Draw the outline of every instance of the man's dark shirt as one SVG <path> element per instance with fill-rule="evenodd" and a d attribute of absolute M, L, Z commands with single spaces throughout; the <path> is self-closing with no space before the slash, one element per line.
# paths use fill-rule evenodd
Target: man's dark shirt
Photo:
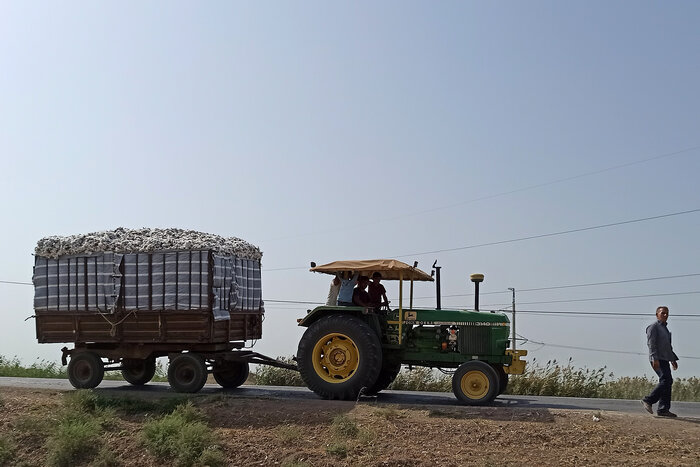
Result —
<path fill-rule="evenodd" d="M 370 282 L 368 288 L 369 289 L 368 293 L 370 302 L 378 307 L 382 301 L 382 296 L 386 294 L 386 290 L 382 284 L 378 283 Z"/>
<path fill-rule="evenodd" d="M 354 289 L 353 294 L 353 304 L 357 306 L 367 306 L 370 302 L 370 298 L 368 292 L 358 287 Z"/>
<path fill-rule="evenodd" d="M 667 328 L 667 324 L 657 320 L 656 322 L 648 326 L 646 330 L 648 347 L 649 347 L 649 357 L 650 361 L 658 360 L 673 361 L 677 361 L 678 359 L 672 348 L 671 341 L 671 333 Z"/>

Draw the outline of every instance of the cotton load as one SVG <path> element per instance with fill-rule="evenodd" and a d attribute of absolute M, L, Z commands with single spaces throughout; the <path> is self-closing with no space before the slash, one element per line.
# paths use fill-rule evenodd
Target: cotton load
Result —
<path fill-rule="evenodd" d="M 211 310 L 216 320 L 229 319 L 229 312 L 262 310 L 261 274 L 260 265 L 261 253 L 258 248 L 238 238 L 227 238 L 199 232 L 177 229 L 146 229 L 132 230 L 120 228 L 116 230 L 64 237 L 47 237 L 39 241 L 35 250 L 36 255 L 33 279 L 35 288 L 34 309 L 39 311 L 112 313 L 116 311 L 161 310 Z"/>

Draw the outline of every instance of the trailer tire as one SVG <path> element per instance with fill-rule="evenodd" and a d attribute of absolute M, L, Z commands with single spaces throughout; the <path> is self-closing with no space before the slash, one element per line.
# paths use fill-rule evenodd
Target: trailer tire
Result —
<path fill-rule="evenodd" d="M 500 383 L 498 376 L 494 368 L 485 362 L 475 360 L 466 362 L 460 365 L 453 376 L 452 385 L 454 393 L 459 401 L 469 405 L 488 405 L 495 399 L 498 394 Z"/>
<path fill-rule="evenodd" d="M 362 389 L 366 390 L 374 385 L 380 372 L 382 359 L 381 344 L 377 335 L 364 321 L 353 316 L 337 314 L 324 317 L 310 325 L 299 342 L 297 357 L 300 375 L 310 390 L 327 399 L 355 400 Z"/>
<path fill-rule="evenodd" d="M 508 374 L 505 371 L 502 365 L 492 365 L 497 374 L 499 382 L 499 388 L 498 395 L 502 394 L 506 391 L 509 380 Z"/>
<path fill-rule="evenodd" d="M 147 358 L 145 359 L 123 359 L 122 364 L 123 369 L 121 371 L 123 378 L 129 383 L 136 386 L 146 385 L 154 376 L 156 371 L 156 363 L 155 358 Z"/>
<path fill-rule="evenodd" d="M 372 395 L 376 394 L 385 389 L 396 379 L 401 369 L 401 362 L 389 361 L 385 359 L 382 364 L 382 368 L 376 381 L 369 389 L 367 392 Z"/>
<path fill-rule="evenodd" d="M 100 384 L 104 376 L 104 364 L 99 356 L 93 352 L 86 351 L 73 354 L 68 365 L 68 375 L 70 383 L 77 389 L 90 389 L 94 388 Z"/>
<path fill-rule="evenodd" d="M 168 381 L 170 385 L 176 392 L 189 393 L 196 393 L 203 387 L 206 382 L 208 374 L 205 361 L 201 355 L 189 352 L 176 355 L 170 362 L 168 369 Z"/>
<path fill-rule="evenodd" d="M 242 385 L 247 379 L 249 375 L 249 366 L 247 362 L 232 361 L 228 362 L 225 362 L 219 365 L 215 365 L 212 373 L 215 380 L 218 384 L 224 388 L 236 388 Z"/>

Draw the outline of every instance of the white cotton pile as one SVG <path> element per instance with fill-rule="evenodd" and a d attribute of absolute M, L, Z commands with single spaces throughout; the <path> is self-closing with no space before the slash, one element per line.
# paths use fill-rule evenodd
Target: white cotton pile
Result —
<path fill-rule="evenodd" d="M 67 236 L 49 236 L 38 241 L 35 250 L 35 255 L 50 258 L 56 258 L 68 255 L 88 255 L 101 252 L 130 253 L 175 250 L 212 250 L 217 254 L 233 256 L 243 259 L 260 260 L 263 254 L 259 248 L 237 237 L 227 237 L 195 231 L 174 228 L 162 229 L 153 228 L 129 229 L 119 227 L 114 230 Z"/>

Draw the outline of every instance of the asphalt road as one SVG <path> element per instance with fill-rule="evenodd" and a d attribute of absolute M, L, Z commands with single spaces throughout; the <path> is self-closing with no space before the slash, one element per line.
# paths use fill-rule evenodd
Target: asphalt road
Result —
<path fill-rule="evenodd" d="M 633 400 L 573 398 L 542 396 L 525 396 L 501 395 L 495 401 L 491 406 L 530 409 L 564 409 L 619 412 L 626 413 L 645 413 L 639 401 Z M 243 397 L 258 397 L 296 400 L 301 399 L 315 399 L 319 397 L 306 388 L 298 387 L 258 386 L 245 385 L 234 390 L 223 390 L 218 385 L 206 384 L 199 394 L 223 394 L 239 395 Z M 392 391 L 388 390 L 380 393 L 376 399 L 376 403 L 418 406 L 452 406 L 459 405 L 454 395 L 449 393 L 402 391 Z M 122 381 L 104 380 L 96 390 L 105 392 L 138 395 L 177 395 L 166 383 L 150 383 L 142 387 L 134 387 Z M 57 379 L 0 377 L 0 387 L 14 387 L 44 389 L 64 391 L 73 389 L 68 380 Z M 673 402 L 671 409 L 681 417 L 700 420 L 700 402 Z"/>

